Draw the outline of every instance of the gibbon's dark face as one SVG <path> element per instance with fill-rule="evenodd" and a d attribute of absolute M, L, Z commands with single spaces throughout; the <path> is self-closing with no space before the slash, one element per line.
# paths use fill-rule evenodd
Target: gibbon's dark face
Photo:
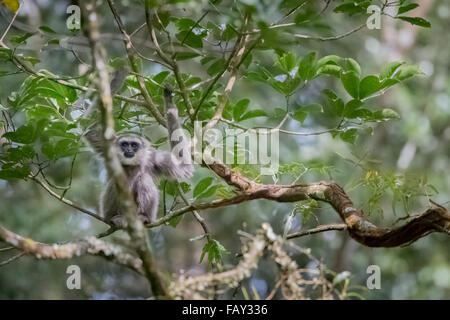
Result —
<path fill-rule="evenodd" d="M 116 148 L 118 149 L 119 159 L 123 165 L 138 165 L 143 146 L 142 140 L 137 137 L 131 136 L 124 136 L 119 138 L 116 142 Z"/>

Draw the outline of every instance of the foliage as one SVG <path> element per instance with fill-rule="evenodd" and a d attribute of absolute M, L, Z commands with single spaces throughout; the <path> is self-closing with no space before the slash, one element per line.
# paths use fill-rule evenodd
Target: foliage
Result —
<path fill-rule="evenodd" d="M 115 129 L 119 132 L 133 132 L 146 136 L 156 148 L 168 148 L 166 133 L 153 116 L 149 104 L 142 96 L 141 79 L 157 112 L 164 114 L 163 88 L 174 88 L 174 100 L 187 132 L 194 133 L 194 120 L 200 120 L 204 127 L 222 107 L 224 109 L 215 128 L 223 132 L 227 129 L 277 128 L 285 131 L 280 133 L 280 168 L 273 177 L 260 177 L 258 165 L 233 163 L 229 166 L 255 181 L 293 185 L 336 178 L 350 186 L 357 203 L 362 203 L 368 214 L 389 211 L 398 216 L 398 203 L 403 207 L 402 216 L 410 215 L 425 202 L 448 191 L 449 183 L 438 172 L 448 170 L 448 109 L 439 99 L 448 99 L 448 91 L 427 90 L 427 83 L 443 81 L 442 89 L 448 85 L 445 73 L 428 80 L 419 66 L 405 61 L 429 61 L 413 50 L 397 61 L 387 61 L 380 52 L 374 59 L 363 50 L 363 41 L 379 36 L 380 32 L 368 30 L 347 34 L 344 32 L 365 21 L 370 5 L 380 5 L 383 19 L 391 19 L 400 26 L 411 25 L 420 30 L 422 47 L 433 46 L 433 51 L 446 53 L 450 51 L 446 44 L 433 42 L 429 18 L 415 16 L 420 4 L 412 1 L 351 1 L 305 1 L 303 5 L 294 0 L 266 1 L 247 0 L 231 1 L 174 1 L 165 4 L 155 0 L 151 20 L 164 56 L 178 67 L 173 68 L 142 39 L 149 39 L 148 29 L 137 29 L 145 20 L 142 1 L 117 1 L 118 8 L 132 37 L 134 58 L 125 57 L 121 41 L 107 39 L 104 44 L 111 55 L 107 65 L 111 73 L 133 60 L 139 73 L 131 72 L 114 99 Z M 42 22 L 31 30 L 10 29 L 0 50 L 0 187 L 4 192 L 0 199 L 8 204 L 0 216 L 2 222 L 39 235 L 52 235 L 45 240 L 61 240 L 65 233 L 42 223 L 43 217 L 55 224 L 70 208 L 54 204 L 56 200 L 31 187 L 33 176 L 42 180 L 60 195 L 92 208 L 96 206 L 96 195 L 103 183 L 101 170 L 93 166 L 83 138 L 84 132 L 98 120 L 97 110 L 89 117 L 83 116 L 97 95 L 94 91 L 96 75 L 90 56 L 75 40 L 84 36 L 82 30 L 67 30 L 64 19 L 54 13 L 49 6 L 42 5 Z M 196 248 L 198 241 L 184 241 L 192 236 L 192 221 L 176 216 L 166 222 L 173 227 L 160 231 L 163 236 L 152 235 L 162 265 L 172 272 L 191 267 L 190 255 L 200 256 L 200 264 L 208 255 L 208 263 L 200 266 L 227 265 L 239 249 L 231 237 L 241 227 L 252 231 L 265 220 L 281 227 L 286 216 L 285 235 L 292 228 L 314 226 L 317 216 L 326 209 L 315 200 L 307 200 L 288 205 L 257 202 L 222 208 L 205 220 L 212 229 L 213 237 L 201 236 L 195 240 L 206 241 L 201 248 Z M 235 190 L 206 168 L 198 170 L 192 181 L 180 183 L 164 180 L 159 182 L 162 200 L 161 217 L 185 206 L 184 197 L 195 206 L 236 196 Z M 395 168 L 398 154 L 406 143 L 413 143 L 419 150 L 410 171 Z M 365 151 L 369 148 L 382 163 L 376 166 L 364 157 L 349 161 L 335 152 Z M 99 9 L 104 36 L 118 31 L 106 4 Z M 324 242 L 321 238 L 304 243 L 329 258 L 338 247 Z M 225 146 L 221 141 L 220 145 L 226 152 L 244 155 L 248 152 L 245 145 Z M 334 275 L 334 284 L 349 286 L 349 274 L 340 271 Z M 361 268 L 369 261 L 363 253 L 346 265 Z M 427 281 L 412 297 L 427 296 L 432 278 Z M 374 295 L 379 298 L 395 297 L 396 284 L 389 284 L 389 291 Z M 4 5 L 15 13 L 19 8 L 19 2 L 3 0 Z M 437 253 L 432 259 L 449 274 L 447 265 Z M 9 283 L 7 296 L 16 297 L 20 289 Z M 76 215 L 70 215 L 76 231 L 84 222 Z M 37 208 L 32 220 L 36 227 L 24 216 L 33 208 Z M 88 222 L 87 235 L 99 228 L 94 222 Z M 264 269 L 253 278 L 271 279 Z M 439 73 L 448 69 L 448 61 L 440 61 Z M 412 261 L 421 257 L 411 249 L 407 254 Z M 391 253 L 382 252 L 380 262 L 392 258 Z M 448 297 L 450 284 L 441 288 L 443 297 Z M 359 293 L 349 292 L 346 297 L 360 297 Z M 256 292 L 255 297 L 267 296 L 268 292 Z M 30 198 L 40 199 L 43 204 L 39 206 Z M 234 82 L 228 82 L 233 73 L 237 75 Z M 320 222 L 332 220 L 321 215 Z M 435 242 L 421 244 L 432 248 Z M 85 190 L 87 184 L 95 191 Z M 389 276 L 396 273 L 392 266 Z M 412 272 L 415 268 L 402 266 Z"/>

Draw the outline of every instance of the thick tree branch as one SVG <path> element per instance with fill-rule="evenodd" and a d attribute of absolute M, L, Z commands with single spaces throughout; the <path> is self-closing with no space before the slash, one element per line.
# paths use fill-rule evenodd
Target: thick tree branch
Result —
<path fill-rule="evenodd" d="M 193 210 L 201 210 L 231 205 L 257 199 L 265 199 L 280 202 L 293 202 L 312 199 L 329 203 L 345 223 L 350 236 L 362 244 L 371 247 L 394 247 L 409 244 L 432 232 L 438 232 L 450 234 L 450 214 L 444 207 L 436 205 L 425 212 L 411 218 L 402 226 L 394 228 L 381 228 L 374 225 L 365 218 L 362 210 L 356 208 L 341 186 L 333 182 L 322 182 L 300 185 L 269 185 L 257 183 L 219 162 L 215 162 L 211 164 L 202 164 L 212 170 L 228 184 L 238 189 L 238 193 L 234 198 L 213 201 L 209 204 L 192 205 L 178 210 L 148 226 L 153 227 L 164 223 L 172 218 Z"/>
<path fill-rule="evenodd" d="M 98 81 L 97 85 L 100 96 L 99 100 L 102 114 L 103 137 L 105 141 L 105 145 L 103 150 L 105 161 L 109 176 L 113 178 L 115 183 L 123 210 L 124 215 L 127 221 L 127 231 L 131 238 L 133 246 L 143 263 L 143 267 L 144 273 L 152 288 L 154 295 L 158 298 L 170 298 L 165 282 L 159 272 L 152 254 L 147 235 L 141 220 L 139 218 L 126 175 L 112 145 L 115 137 L 114 125 L 113 108 L 109 77 L 105 61 L 106 53 L 104 48 L 101 44 L 101 36 L 99 30 L 96 12 L 92 1 L 81 1 L 79 2 L 88 25 L 85 31 L 89 39 L 95 68 L 98 72 Z"/>
<path fill-rule="evenodd" d="M 45 244 L 29 238 L 25 238 L 1 226 L 0 227 L 0 239 L 26 254 L 31 255 L 39 259 L 67 259 L 84 255 L 91 255 L 100 256 L 116 263 L 127 267 L 143 275 L 142 261 L 138 258 L 124 252 L 121 248 L 105 242 L 94 237 L 89 237 L 76 242 L 72 242 L 63 244 Z"/>
<path fill-rule="evenodd" d="M 170 290 L 173 296 L 183 299 L 205 299 L 204 295 L 211 296 L 211 287 L 218 286 L 229 288 L 237 287 L 243 279 L 250 277 L 252 270 L 256 269 L 262 256 L 265 251 L 269 253 L 277 265 L 279 270 L 283 294 L 287 299 L 306 299 L 305 289 L 313 290 L 318 287 L 322 292 L 322 298 L 327 299 L 339 297 L 339 292 L 334 288 L 333 284 L 324 277 L 322 273 L 314 273 L 318 270 L 304 269 L 300 269 L 296 263 L 283 248 L 283 239 L 274 233 L 271 227 L 268 223 L 263 223 L 262 229 L 258 230 L 255 236 L 245 234 L 246 241 L 243 244 L 242 253 L 243 251 L 242 259 L 235 268 L 219 273 L 208 273 L 203 275 L 192 277 L 181 276 L 171 283 Z M 302 274 L 308 273 L 307 278 Z M 308 258 L 313 258 L 308 254 Z"/>

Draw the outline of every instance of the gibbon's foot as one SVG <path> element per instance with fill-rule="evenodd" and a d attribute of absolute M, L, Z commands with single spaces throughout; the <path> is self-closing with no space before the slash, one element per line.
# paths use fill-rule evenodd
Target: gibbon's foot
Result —
<path fill-rule="evenodd" d="M 127 227 L 127 223 L 125 217 L 121 215 L 116 215 L 111 218 L 110 221 L 115 227 L 119 229 L 123 229 Z"/>
<path fill-rule="evenodd" d="M 144 224 L 148 224 L 154 222 L 151 218 L 145 215 L 141 214 L 140 213 L 139 217 L 143 223 Z"/>

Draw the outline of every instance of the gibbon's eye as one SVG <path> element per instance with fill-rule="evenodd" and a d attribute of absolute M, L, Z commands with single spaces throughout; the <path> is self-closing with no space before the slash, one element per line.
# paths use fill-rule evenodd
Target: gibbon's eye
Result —
<path fill-rule="evenodd" d="M 123 147 L 128 147 L 129 145 L 130 144 L 126 141 L 124 141 L 120 143 L 120 146 Z"/>
<path fill-rule="evenodd" d="M 139 145 L 137 142 L 131 142 L 131 144 L 130 144 L 132 148 L 136 151 L 138 149 Z"/>

